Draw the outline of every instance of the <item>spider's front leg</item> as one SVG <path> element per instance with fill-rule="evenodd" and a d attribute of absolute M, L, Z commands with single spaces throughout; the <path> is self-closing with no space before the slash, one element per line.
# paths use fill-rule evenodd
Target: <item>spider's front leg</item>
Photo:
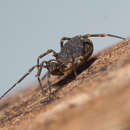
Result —
<path fill-rule="evenodd" d="M 52 49 L 47 50 L 45 53 L 44 53 L 39 56 L 38 55 L 37 61 L 37 65 L 39 65 L 39 63 L 40 59 L 47 55 L 51 53 L 53 53 L 53 56 L 56 56 L 57 53 Z"/>
<path fill-rule="evenodd" d="M 42 91 L 42 94 L 45 95 L 45 90 L 43 88 L 40 77 L 41 73 L 43 68 L 46 68 L 46 65 L 44 65 L 48 62 L 47 61 L 43 61 L 39 66 L 38 64 L 38 71 L 36 75 L 37 79 L 38 79 L 39 85 Z"/>
<path fill-rule="evenodd" d="M 3 94 L 0 98 L 0 100 L 8 93 L 14 88 L 17 86 L 15 85 L 17 85 L 27 77 L 35 68 L 39 68 L 37 67 L 39 66 L 35 65 L 29 69 L 28 72 L 23 75 L 16 83 Z"/>
<path fill-rule="evenodd" d="M 38 80 L 38 81 L 44 95 L 43 87 L 42 89 L 42 84 L 40 78 L 40 74 L 42 70 L 42 66 L 41 68 L 39 63 L 40 59 L 47 55 L 51 53 L 53 53 L 54 56 L 56 56 L 56 52 L 54 50 L 50 49 L 48 50 L 44 53 L 39 56 L 38 56 L 37 60 L 37 64 L 38 68 L 37 67 L 38 71 L 38 72 L 36 76 Z M 45 61 L 44 60 L 41 64 L 43 67 L 43 65 Z"/>

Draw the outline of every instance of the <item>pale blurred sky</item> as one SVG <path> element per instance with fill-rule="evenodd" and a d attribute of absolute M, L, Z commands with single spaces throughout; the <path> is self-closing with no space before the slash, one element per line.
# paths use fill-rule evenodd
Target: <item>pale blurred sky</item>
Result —
<path fill-rule="evenodd" d="M 130 0 L 0 0 L 0 57 L 1 61 L 0 74 L 0 95 L 13 85 L 32 65 L 36 64 L 36 60 L 37 56 L 51 48 L 59 52 L 60 46 L 59 41 L 62 36 L 67 36 L 71 37 L 75 35 L 89 33 L 110 33 L 126 37 L 130 35 L 129 25 L 130 21 Z M 121 40 L 110 38 L 93 38 L 94 46 L 96 52 L 113 44 Z M 17 86 L 17 88 L 22 87 L 23 83 L 24 84 L 30 83 L 35 81 L 35 73 L 33 73 L 25 80 Z M 13 91 L 17 90 L 16 87 Z"/>

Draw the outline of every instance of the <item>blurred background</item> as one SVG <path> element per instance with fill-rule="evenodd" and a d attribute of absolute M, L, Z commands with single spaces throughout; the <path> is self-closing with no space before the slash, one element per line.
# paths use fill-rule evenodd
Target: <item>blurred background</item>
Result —
<path fill-rule="evenodd" d="M 1 0 L 0 3 L 0 58 L 1 62 L 0 67 L 0 96 L 17 81 L 23 74 L 27 72 L 29 68 L 36 64 L 36 60 L 39 55 L 44 52 L 48 49 L 53 49 L 58 52 L 60 49 L 60 42 L 61 37 L 66 36 L 70 37 L 81 34 L 92 33 L 109 33 L 117 35 L 124 37 L 128 37 L 130 34 L 129 26 L 130 20 L 130 1 L 128 0 L 92 0 Z M 118 39 L 110 38 L 92 38 L 94 45 L 94 54 L 101 50 L 108 47 L 117 42 L 121 40 Z M 22 86 L 36 81 L 35 74 L 36 71 L 29 76 L 12 91 L 18 90 L 18 88 L 24 88 Z M 50 55 L 44 59 L 52 58 L 52 56 Z"/>

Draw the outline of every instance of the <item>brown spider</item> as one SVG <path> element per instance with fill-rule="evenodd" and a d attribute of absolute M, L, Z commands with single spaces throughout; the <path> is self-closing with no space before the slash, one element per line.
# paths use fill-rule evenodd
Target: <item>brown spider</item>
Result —
<path fill-rule="evenodd" d="M 55 75 L 64 75 L 64 72 L 69 70 L 73 70 L 75 76 L 77 76 L 76 69 L 76 67 L 85 61 L 85 59 L 89 59 L 93 52 L 93 44 L 91 40 L 88 38 L 93 37 L 112 37 L 121 39 L 129 41 L 127 39 L 116 35 L 108 34 L 88 34 L 81 36 L 82 35 L 78 35 L 71 38 L 67 37 L 63 37 L 60 41 L 60 47 L 61 49 L 59 53 L 58 53 L 51 49 L 48 50 L 44 53 L 37 57 L 37 64 L 30 68 L 27 73 L 20 78 L 14 85 L 3 94 L 0 98 L 1 99 L 11 90 L 18 84 L 27 76 L 36 68 L 38 69 L 37 74 L 36 76 L 38 80 L 40 86 L 42 90 L 42 93 L 45 94 L 45 90 L 43 89 L 40 77 L 42 69 L 45 68 L 48 70 L 48 83 L 50 92 L 51 94 L 51 89 L 49 79 L 50 74 Z M 54 59 L 48 60 L 50 61 L 42 61 L 40 64 L 40 59 L 49 54 L 49 53 L 53 53 Z M 65 43 L 63 42 L 66 41 Z"/>

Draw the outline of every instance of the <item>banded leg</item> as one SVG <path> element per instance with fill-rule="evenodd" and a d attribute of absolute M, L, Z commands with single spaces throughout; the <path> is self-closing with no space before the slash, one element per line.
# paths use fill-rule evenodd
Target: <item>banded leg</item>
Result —
<path fill-rule="evenodd" d="M 43 64 L 47 64 L 47 61 L 43 61 L 39 66 L 39 69 L 36 75 L 36 77 L 40 77 L 42 69 L 42 68 L 46 68 L 47 66 Z"/>
<path fill-rule="evenodd" d="M 49 90 L 48 100 L 52 99 L 51 96 L 54 95 L 55 96 L 54 92 L 53 94 L 52 91 L 51 87 L 52 88 L 51 82 L 49 80 L 51 74 L 49 73 L 51 72 L 48 72 L 47 77 L 48 90 Z"/>
<path fill-rule="evenodd" d="M 127 40 L 128 42 L 128 39 L 115 35 L 109 34 L 88 34 L 81 36 L 84 38 L 97 37 L 111 37 L 118 38 L 123 40 Z"/>
<path fill-rule="evenodd" d="M 39 63 L 40 59 L 47 55 L 51 53 L 53 53 L 54 57 L 56 54 L 56 52 L 54 50 L 50 49 L 48 50 L 44 53 L 39 56 L 38 55 L 37 62 L 37 66 L 40 66 L 39 65 Z M 42 84 L 40 83 L 40 79 L 38 77 L 39 84 Z M 39 73 L 39 69 L 41 68 L 38 67 L 38 71 Z M 39 86 L 43 87 L 41 85 Z"/>
<path fill-rule="evenodd" d="M 39 65 L 39 63 L 40 59 L 47 55 L 51 53 L 53 53 L 54 57 L 56 54 L 56 52 L 54 50 L 50 49 L 48 50 L 44 53 L 39 56 L 38 55 L 37 61 L 37 65 Z"/>
<path fill-rule="evenodd" d="M 85 59 L 83 58 L 88 58 L 92 55 L 93 51 L 93 44 L 91 40 L 86 37 L 81 36 L 81 38 L 80 38 L 83 42 L 84 43 L 80 46 L 82 50 L 82 53 L 81 60 Z M 90 48 L 87 49 L 87 53 L 86 50 L 86 46 Z"/>
<path fill-rule="evenodd" d="M 50 71 L 49 73 L 48 71 L 47 77 L 48 89 L 49 91 L 48 100 L 53 99 L 53 97 L 58 98 L 60 98 L 55 95 L 55 90 L 53 93 L 52 90 L 52 85 L 50 81 L 49 80 L 49 79 L 51 75 Z"/>
<path fill-rule="evenodd" d="M 63 37 L 60 41 L 60 47 L 63 48 L 63 44 L 65 40 L 70 40 L 72 38 L 67 37 Z"/>
<path fill-rule="evenodd" d="M 40 77 L 42 70 L 43 67 L 46 68 L 46 65 L 45 66 L 44 63 L 46 64 L 47 63 L 47 61 L 43 61 L 39 66 L 38 72 L 37 72 L 36 76 L 38 80 L 40 88 L 41 88 L 43 96 L 45 93 L 45 92 L 42 86 L 41 80 Z"/>
<path fill-rule="evenodd" d="M 50 71 L 47 76 L 47 81 L 48 85 L 49 95 L 50 96 L 52 92 L 51 89 L 52 86 L 49 80 L 50 76 Z"/>
<path fill-rule="evenodd" d="M 36 68 L 38 68 L 38 66 L 36 65 L 34 66 L 28 70 L 28 72 L 23 75 L 16 83 L 3 94 L 0 98 L 0 100 L 9 92 L 18 84 L 26 77 Z"/>
<path fill-rule="evenodd" d="M 39 69 L 36 76 L 38 80 L 39 84 L 42 89 L 43 90 L 43 88 L 41 82 L 40 76 L 41 74 L 42 68 L 47 68 L 47 63 L 49 63 L 49 64 L 53 61 L 57 61 L 54 59 L 52 59 L 48 61 L 44 61 L 39 65 Z M 51 86 L 53 85 L 51 85 L 49 80 L 50 76 L 50 72 L 48 72 L 47 77 L 47 82 L 49 87 L 49 91 L 51 94 Z M 43 92 L 43 96 L 45 93 L 45 91 L 41 91 Z"/>
<path fill-rule="evenodd" d="M 73 57 L 72 58 L 72 68 L 75 78 L 77 77 L 76 64 L 74 63 L 75 61 Z"/>
<path fill-rule="evenodd" d="M 56 60 L 54 59 L 52 59 L 48 61 L 42 61 L 42 62 L 39 66 L 38 64 L 39 68 L 37 73 L 36 76 L 36 77 L 40 77 L 42 69 L 43 68 L 47 68 L 47 63 L 51 64 L 51 62 L 55 61 L 56 63 Z"/>
<path fill-rule="evenodd" d="M 75 60 L 72 54 L 71 59 L 72 69 L 75 77 L 77 77 L 77 73 L 76 68 Z M 70 54 L 70 52 L 68 48 L 66 48 L 66 53 L 68 57 Z M 69 71 L 69 68 L 68 69 Z"/>

